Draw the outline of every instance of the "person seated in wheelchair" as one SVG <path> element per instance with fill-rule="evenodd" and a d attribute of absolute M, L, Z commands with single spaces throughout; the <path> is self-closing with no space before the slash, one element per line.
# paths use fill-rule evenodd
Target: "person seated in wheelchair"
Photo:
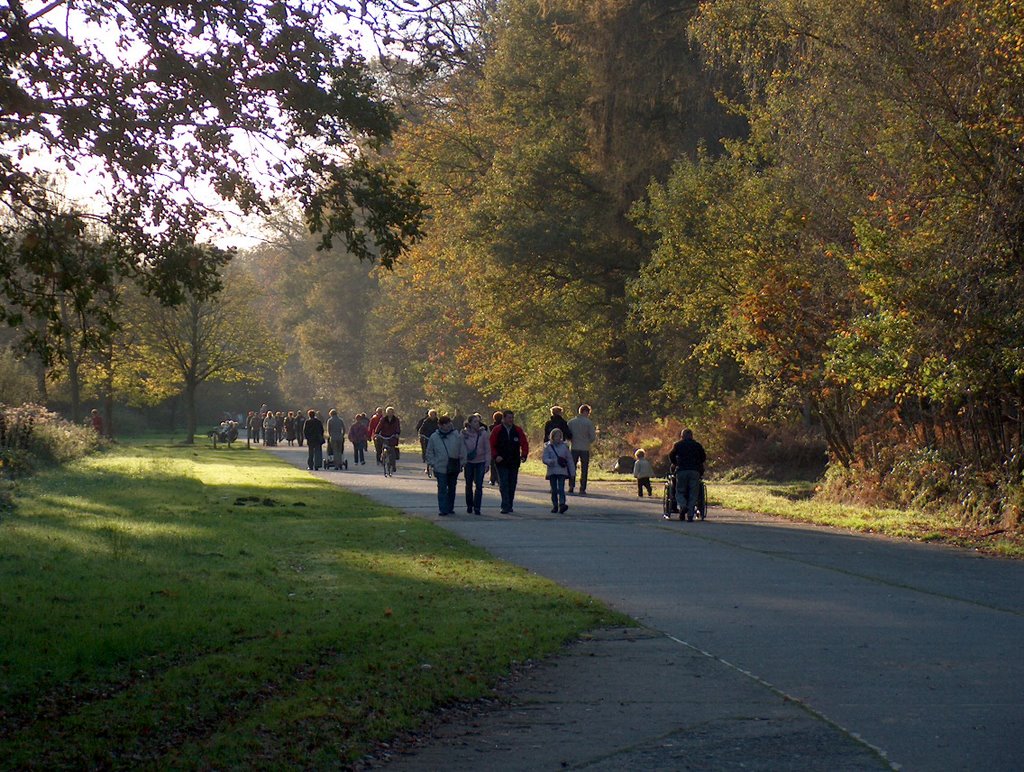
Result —
<path fill-rule="evenodd" d="M 706 461 L 706 452 L 702 445 L 694 439 L 693 431 L 687 427 L 681 433 L 681 438 L 673 447 L 669 455 L 669 460 L 672 466 L 675 488 L 675 500 L 678 506 L 681 520 L 693 521 L 697 510 L 700 488 Z"/>

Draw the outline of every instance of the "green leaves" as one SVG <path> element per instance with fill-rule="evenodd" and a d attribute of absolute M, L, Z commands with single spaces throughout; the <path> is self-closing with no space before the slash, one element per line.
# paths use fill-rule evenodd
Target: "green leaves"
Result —
<path fill-rule="evenodd" d="M 30 277 L 39 266 L 12 246 L 34 200 L 41 201 L 48 182 L 33 172 L 32 156 L 43 149 L 71 177 L 96 190 L 89 217 L 109 235 L 111 271 L 142 279 L 145 287 L 166 302 L 180 302 L 187 292 L 201 297 L 216 289 L 216 261 L 181 264 L 178 245 L 193 243 L 200 230 L 224 211 L 267 212 L 274 197 L 297 198 L 309 208 L 309 221 L 326 243 L 341 237 L 358 257 L 391 263 L 418 237 L 423 212 L 415 189 L 372 156 L 394 129 L 395 116 L 367 73 L 365 64 L 341 38 L 325 31 L 324 5 L 314 11 L 299 3 L 262 0 L 251 2 L 139 2 L 115 6 L 94 0 L 70 4 L 53 3 L 30 15 L 17 4 L 0 18 L 0 60 L 5 75 L 0 87 L 0 179 L 0 201 L 16 220 L 2 225 L 9 235 L 2 259 L 9 270 L 4 297 L 13 308 L 9 318 L 40 316 L 40 309 L 20 304 L 39 290 Z"/>

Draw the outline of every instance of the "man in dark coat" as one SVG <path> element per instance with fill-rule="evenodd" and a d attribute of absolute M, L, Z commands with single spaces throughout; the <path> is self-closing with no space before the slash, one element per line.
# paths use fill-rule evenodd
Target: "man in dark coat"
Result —
<path fill-rule="evenodd" d="M 323 445 L 325 440 L 324 423 L 317 417 L 315 410 L 311 409 L 307 411 L 307 418 L 303 425 L 303 436 L 308 446 L 307 469 L 312 470 L 323 469 Z"/>
<path fill-rule="evenodd" d="M 490 437 L 491 451 L 498 473 L 501 498 L 501 513 L 506 514 L 512 513 L 520 465 L 527 457 L 529 448 L 527 438 L 524 431 L 514 423 L 514 413 L 510 410 L 504 410 L 501 423 L 492 430 Z"/>
<path fill-rule="evenodd" d="M 706 452 L 702 445 L 694 439 L 693 431 L 687 428 L 682 431 L 680 440 L 673 447 L 669 455 L 669 459 L 675 471 L 676 487 L 676 498 L 679 506 L 680 520 L 693 521 L 698 498 L 698 492 L 706 461 Z"/>
<path fill-rule="evenodd" d="M 438 429 L 439 425 L 438 415 L 436 409 L 429 409 L 425 416 L 420 419 L 415 428 L 420 440 L 422 460 L 426 467 L 424 473 L 431 477 L 431 468 L 427 461 L 427 445 L 430 437 Z M 461 428 L 456 425 L 456 430 Z"/>
<path fill-rule="evenodd" d="M 566 420 L 563 415 L 563 410 L 561 406 L 555 405 L 550 410 L 551 416 L 544 426 L 544 442 L 548 441 L 552 429 L 557 428 L 562 431 L 564 440 L 568 441 L 572 439 L 572 433 Z"/>

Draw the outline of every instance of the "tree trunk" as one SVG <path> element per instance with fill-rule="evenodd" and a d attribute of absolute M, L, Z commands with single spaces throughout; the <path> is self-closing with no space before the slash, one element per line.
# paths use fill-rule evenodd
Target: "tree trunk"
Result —
<path fill-rule="evenodd" d="M 104 433 L 106 437 L 113 438 L 113 398 L 109 389 L 103 397 L 104 419 Z"/>
<path fill-rule="evenodd" d="M 186 383 L 186 387 L 184 392 L 186 420 L 186 433 L 185 444 L 193 445 L 197 427 L 196 391 L 198 384 L 190 381 Z"/>
<path fill-rule="evenodd" d="M 83 420 L 81 404 L 81 386 L 79 374 L 78 362 L 75 357 L 68 357 L 67 362 L 67 369 L 69 380 L 71 403 L 72 422 L 77 425 L 81 424 Z"/>

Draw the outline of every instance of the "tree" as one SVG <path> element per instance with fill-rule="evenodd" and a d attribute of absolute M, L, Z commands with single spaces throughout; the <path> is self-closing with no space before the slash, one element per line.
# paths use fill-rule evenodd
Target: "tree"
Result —
<path fill-rule="evenodd" d="M 260 309 L 252 303 L 256 289 L 245 277 L 233 275 L 226 277 L 226 288 L 214 296 L 202 298 L 189 296 L 179 306 L 169 307 L 151 299 L 141 299 L 142 306 L 138 310 L 137 339 L 131 353 L 135 379 L 145 385 L 146 393 L 157 399 L 176 393 L 184 395 L 186 414 L 186 442 L 192 444 L 197 426 L 196 393 L 201 385 L 209 381 L 234 382 L 263 379 L 266 368 L 274 368 L 281 362 L 280 346 L 261 319 Z"/>
<path fill-rule="evenodd" d="M 106 0 L 65 0 L 30 9 L 17 0 L 0 11 L 0 204 L 14 219 L 0 228 L 1 319 L 14 326 L 35 315 L 48 319 L 50 335 L 36 342 L 45 352 L 59 325 L 25 298 L 41 289 L 48 293 L 50 263 L 18 221 L 29 213 L 47 214 L 47 178 L 35 173 L 40 154 L 71 176 L 91 183 L 95 203 L 79 214 L 106 226 L 112 243 L 99 276 L 83 275 L 80 295 L 102 314 L 93 292 L 115 273 L 128 276 L 166 304 L 206 298 L 215 290 L 226 253 L 191 254 L 185 263 L 179 245 L 192 243 L 201 227 L 210 227 L 216 199 L 243 213 L 266 211 L 276 196 L 299 201 L 309 226 L 327 247 L 341 237 L 353 255 L 390 265 L 420 233 L 421 210 L 414 186 L 397 178 L 375 154 L 394 129 L 395 116 L 376 92 L 362 57 L 340 36 L 329 32 L 325 14 L 335 5 L 274 0 L 195 2 L 157 0 L 111 3 Z"/>
<path fill-rule="evenodd" d="M 284 368 L 280 378 L 281 389 L 287 399 L 307 406 L 314 400 L 327 400 L 340 409 L 352 411 L 362 406 L 362 400 L 376 393 L 368 356 L 379 347 L 390 347 L 371 337 L 368 322 L 376 312 L 378 281 L 374 267 L 356 261 L 342 249 L 318 250 L 314 239 L 303 226 L 299 213 L 282 208 L 264 222 L 264 242 L 240 253 L 235 264 L 255 284 L 262 303 L 273 309 L 266 322 L 283 349 Z"/>

